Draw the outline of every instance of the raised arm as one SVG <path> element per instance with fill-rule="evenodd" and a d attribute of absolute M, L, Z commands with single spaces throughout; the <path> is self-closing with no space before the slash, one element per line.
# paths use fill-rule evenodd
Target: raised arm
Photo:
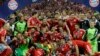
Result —
<path fill-rule="evenodd" d="M 64 22 L 64 24 L 67 30 L 69 36 L 70 34 L 71 36 L 70 30 L 66 22 Z"/>

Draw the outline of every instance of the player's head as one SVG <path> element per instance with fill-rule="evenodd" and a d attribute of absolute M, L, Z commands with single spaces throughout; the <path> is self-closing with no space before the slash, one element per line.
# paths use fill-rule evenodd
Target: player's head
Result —
<path fill-rule="evenodd" d="M 75 29 L 77 30 L 81 28 L 80 27 L 79 23 L 75 25 Z"/>
<path fill-rule="evenodd" d="M 90 21 L 89 24 L 90 24 L 90 28 L 94 28 L 95 26 L 95 22 L 94 21 Z"/>
<path fill-rule="evenodd" d="M 19 18 L 20 17 L 23 17 L 23 14 L 22 13 L 18 13 Z"/>
<path fill-rule="evenodd" d="M 63 39 L 61 39 L 61 43 L 59 44 L 65 44 L 65 40 Z"/>
<path fill-rule="evenodd" d="M 10 30 L 10 24 L 9 23 L 5 23 L 3 27 L 4 29 L 9 30 Z"/>
<path fill-rule="evenodd" d="M 40 16 L 45 16 L 45 13 L 43 12 L 39 13 L 42 15 Z"/>
<path fill-rule="evenodd" d="M 66 42 L 70 45 L 74 45 L 73 44 L 71 40 L 69 40 Z"/>
<path fill-rule="evenodd" d="M 71 17 L 75 17 L 75 14 L 71 14 Z"/>
<path fill-rule="evenodd" d="M 57 12 L 55 15 L 55 19 L 59 19 L 58 16 L 59 18 L 59 14 Z"/>
<path fill-rule="evenodd" d="M 80 17 L 83 21 L 85 17 L 85 15 L 84 14 L 80 14 Z"/>
<path fill-rule="evenodd" d="M 91 18 L 91 14 L 89 13 L 86 14 L 87 18 L 91 19 L 89 18 Z"/>
<path fill-rule="evenodd" d="M 38 13 L 36 12 L 32 12 L 32 16 L 35 17 L 39 16 L 38 15 Z"/>
<path fill-rule="evenodd" d="M 65 31 L 63 31 L 64 38 L 65 37 L 67 36 L 67 32 Z"/>
<path fill-rule="evenodd" d="M 47 21 L 48 20 L 44 18 L 43 21 L 43 23 L 46 23 Z"/>
<path fill-rule="evenodd" d="M 66 12 L 67 11 L 63 10 L 62 15 L 65 16 L 66 16 Z"/>
<path fill-rule="evenodd" d="M 25 19 L 25 17 L 23 15 L 20 19 L 20 21 L 24 21 Z"/>
<path fill-rule="evenodd" d="M 25 38 L 26 37 L 28 36 L 28 32 L 26 30 L 24 33 Z"/>
<path fill-rule="evenodd" d="M 92 20 L 95 20 L 97 18 L 94 16 L 92 16 Z"/>
<path fill-rule="evenodd" d="M 14 19 L 16 17 L 15 14 L 11 14 L 10 17 L 12 19 Z"/>
<path fill-rule="evenodd" d="M 18 32 L 17 37 L 19 40 L 22 36 L 22 34 L 20 33 L 19 34 Z"/>

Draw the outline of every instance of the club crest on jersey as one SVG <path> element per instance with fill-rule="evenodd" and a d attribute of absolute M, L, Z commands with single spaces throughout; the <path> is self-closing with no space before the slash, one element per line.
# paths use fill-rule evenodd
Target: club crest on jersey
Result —
<path fill-rule="evenodd" d="M 97 7 L 99 4 L 99 0 L 89 0 L 89 3 L 91 7 Z"/>
<path fill-rule="evenodd" d="M 10 10 L 16 10 L 18 8 L 18 4 L 17 1 L 13 0 L 11 0 L 8 2 L 8 6 Z"/>

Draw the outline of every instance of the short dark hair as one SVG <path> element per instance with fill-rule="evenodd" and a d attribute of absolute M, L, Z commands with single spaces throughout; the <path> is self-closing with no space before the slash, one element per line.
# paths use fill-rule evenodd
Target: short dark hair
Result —
<path fill-rule="evenodd" d="M 80 24 L 78 22 L 76 25 L 80 26 Z"/>
<path fill-rule="evenodd" d="M 94 23 L 96 22 L 92 20 L 90 20 L 89 23 L 93 22 Z"/>
<path fill-rule="evenodd" d="M 32 12 L 32 15 L 36 15 L 38 13 L 36 12 Z"/>

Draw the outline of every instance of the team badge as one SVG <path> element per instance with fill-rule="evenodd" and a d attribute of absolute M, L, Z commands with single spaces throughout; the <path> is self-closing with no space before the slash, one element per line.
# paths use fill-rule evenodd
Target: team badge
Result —
<path fill-rule="evenodd" d="M 10 0 L 8 3 L 8 5 L 9 9 L 14 10 L 16 10 L 18 8 L 18 4 L 17 1 L 13 0 Z"/>
<path fill-rule="evenodd" d="M 89 3 L 91 7 L 97 7 L 99 4 L 99 0 L 89 0 Z"/>

